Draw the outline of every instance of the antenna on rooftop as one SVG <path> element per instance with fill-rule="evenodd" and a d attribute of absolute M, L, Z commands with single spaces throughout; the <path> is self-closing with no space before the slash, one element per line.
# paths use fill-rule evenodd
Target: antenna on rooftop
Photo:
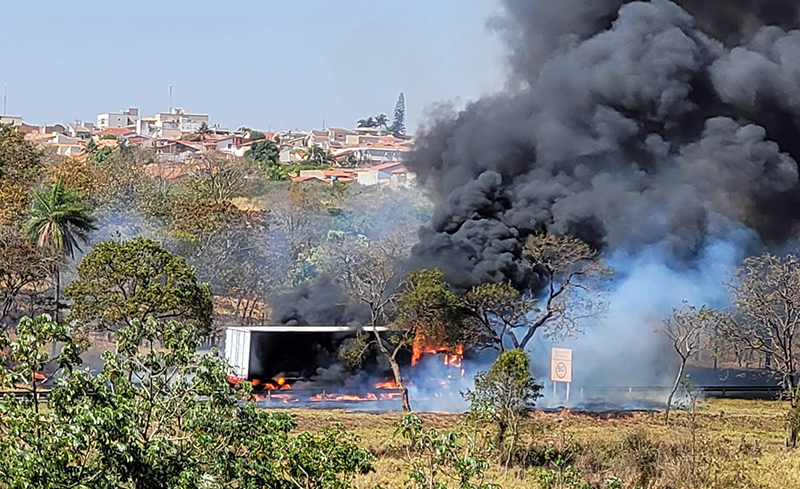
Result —
<path fill-rule="evenodd" d="M 171 114 L 173 110 L 173 85 L 170 84 L 169 87 L 169 113 Z"/>
<path fill-rule="evenodd" d="M 6 76 L 4 87 L 3 109 L 3 115 L 4 117 L 7 115 L 8 87 L 7 78 Z"/>

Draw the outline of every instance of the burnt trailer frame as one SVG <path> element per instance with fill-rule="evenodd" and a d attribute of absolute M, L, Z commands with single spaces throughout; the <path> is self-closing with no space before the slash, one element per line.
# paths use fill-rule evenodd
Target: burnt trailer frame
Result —
<path fill-rule="evenodd" d="M 227 328 L 225 334 L 224 357 L 231 369 L 229 376 L 230 382 L 269 381 L 279 373 L 290 371 L 299 365 L 311 366 L 316 363 L 312 357 L 346 338 L 355 336 L 359 332 L 368 333 L 389 331 L 387 327 L 360 326 L 241 326 Z M 320 363 L 316 366 L 323 367 L 327 366 Z M 277 357 L 276 361 L 269 357 Z"/>

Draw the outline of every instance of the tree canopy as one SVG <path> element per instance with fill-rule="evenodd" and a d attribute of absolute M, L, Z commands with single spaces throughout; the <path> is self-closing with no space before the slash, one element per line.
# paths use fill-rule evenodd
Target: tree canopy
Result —
<path fill-rule="evenodd" d="M 21 220 L 27 213 L 29 209 L 29 198 L 31 194 L 31 189 L 36 185 L 43 168 L 41 151 L 32 144 L 24 139 L 24 135 L 15 130 L 11 125 L 0 124 L 0 224 Z"/>
<path fill-rule="evenodd" d="M 38 382 L 36 375 L 50 359 L 58 365 L 60 377 L 45 401 L 34 388 L 20 400 L 8 397 L 0 401 L 0 488 L 27 488 L 174 489 L 215 488 L 350 489 L 354 475 L 372 472 L 374 457 L 359 446 L 359 439 L 337 424 L 314 433 L 293 434 L 297 422 L 288 414 L 257 409 L 252 403 L 242 402 L 248 391 L 232 387 L 226 379 L 227 366 L 218 355 L 197 353 L 201 333 L 195 327 L 171 321 L 160 325 L 152 318 L 142 323 L 136 320 L 118 331 L 117 348 L 104 354 L 104 365 L 95 376 L 79 368 L 81 345 L 68 326 L 55 324 L 47 316 L 21 322 L 16 341 L 0 335 L 0 351 L 12 351 L 12 362 L 0 361 L 1 387 Z M 43 345 L 56 340 L 65 345 L 53 359 L 41 353 Z M 141 350 L 139 345 L 159 343 L 162 348 Z"/>
<path fill-rule="evenodd" d="M 125 326 L 130 326 L 134 320 L 145 321 L 149 318 L 160 320 L 178 320 L 193 324 L 204 333 L 211 331 L 212 305 L 208 284 L 198 284 L 194 271 L 186 262 L 185 258 L 169 253 L 154 241 L 138 237 L 131 240 L 122 242 L 108 241 L 100 243 L 85 257 L 78 267 L 78 278 L 66 289 L 66 295 L 74 301 L 69 318 L 85 325 L 113 331 Z"/>

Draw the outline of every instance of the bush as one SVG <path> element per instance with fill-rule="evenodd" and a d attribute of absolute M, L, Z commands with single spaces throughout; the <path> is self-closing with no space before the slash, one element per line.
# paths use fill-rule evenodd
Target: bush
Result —
<path fill-rule="evenodd" d="M 471 403 L 470 411 L 472 415 L 485 420 L 495 422 L 498 426 L 498 445 L 507 444 L 507 461 L 511 458 L 519 433 L 519 425 L 528 408 L 534 405 L 536 399 L 540 397 L 541 385 L 536 383 L 529 371 L 530 359 L 524 351 L 517 349 L 503 352 L 498 358 L 489 371 L 478 373 L 475 378 L 475 389 L 465 393 L 464 398 Z"/>

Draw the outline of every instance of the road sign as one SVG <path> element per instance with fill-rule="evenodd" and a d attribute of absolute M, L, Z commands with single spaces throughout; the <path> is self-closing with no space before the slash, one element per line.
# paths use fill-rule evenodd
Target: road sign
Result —
<path fill-rule="evenodd" d="M 570 383 L 572 380 L 572 349 L 567 349 L 553 348 L 551 356 L 551 380 L 554 382 L 559 382 Z"/>

